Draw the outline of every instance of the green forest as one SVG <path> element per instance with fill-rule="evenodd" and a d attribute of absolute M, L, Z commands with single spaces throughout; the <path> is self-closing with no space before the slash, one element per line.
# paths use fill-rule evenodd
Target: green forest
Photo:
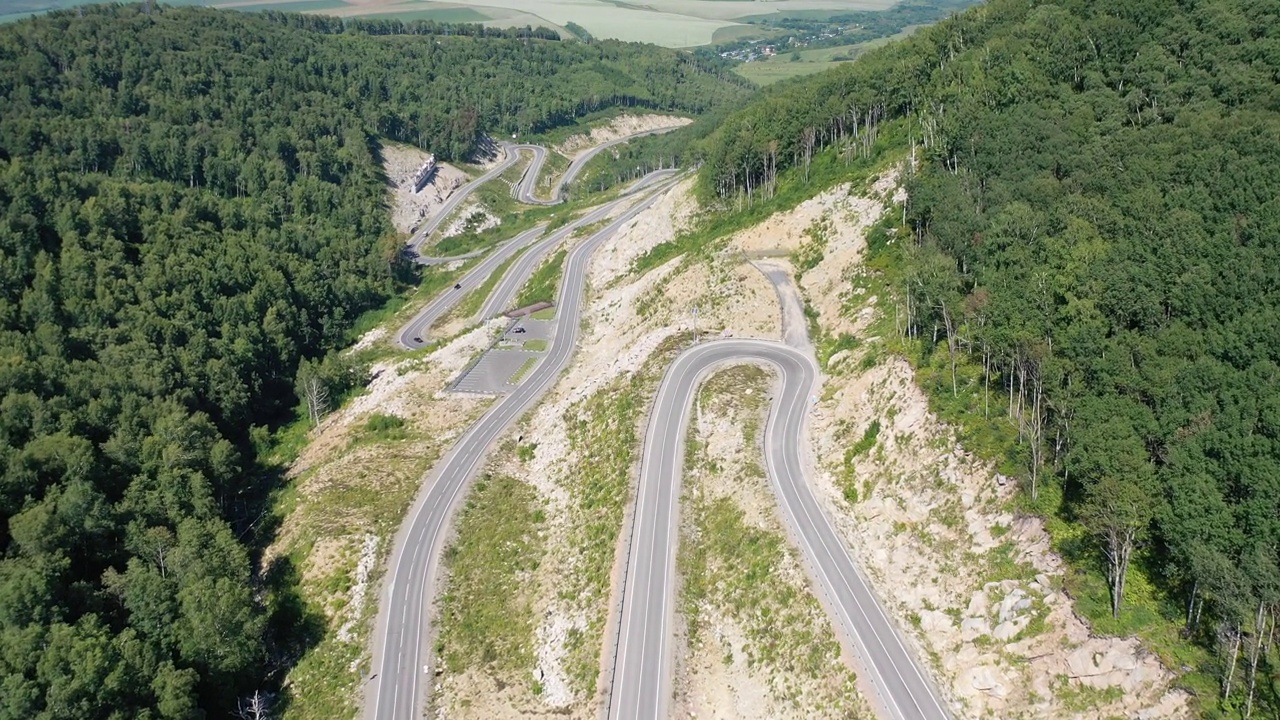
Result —
<path fill-rule="evenodd" d="M 1066 589 L 1099 633 L 1138 634 L 1180 675 L 1206 718 L 1280 717 L 1280 249 L 1280 0 L 993 0 L 828 72 L 754 91 L 716 58 L 615 41 L 561 41 L 553 31 L 132 5 L 83 8 L 0 26 L 0 516 L 0 718 L 188 718 L 228 716 L 255 690 L 273 690 L 312 639 L 285 584 L 271 584 L 256 558 L 271 532 L 267 501 L 283 480 L 266 460 L 274 430 L 298 416 L 298 382 L 324 382 L 334 395 L 363 381 L 359 370 L 320 360 L 348 343 L 354 322 L 414 280 L 387 216 L 381 142 L 409 142 L 447 159 L 466 159 L 487 135 L 540 134 L 598 112 L 634 107 L 700 116 L 689 128 L 631 143 L 595 161 L 582 184 L 602 188 L 656 167 L 701 165 L 698 192 L 720 219 L 780 193 L 840 180 L 831 170 L 881 151 L 886 136 L 911 160 L 906 207 L 872 232 L 868 260 L 901 310 L 895 347 L 913 362 L 937 412 L 1023 486 L 1018 510 L 1043 516 L 1072 568 Z"/>
<path fill-rule="evenodd" d="M 559 42 L 549 31 L 496 32 L 425 24 L 375 23 L 132 5 L 85 8 L 0 26 L 0 516 L 0 718 L 188 718 L 228 715 L 255 690 L 271 690 L 307 643 L 286 590 L 264 586 L 254 558 L 269 534 L 265 502 L 282 478 L 262 461 L 273 430 L 297 413 L 296 379 L 317 369 L 337 391 L 360 380 L 345 369 L 308 361 L 344 345 L 356 317 L 383 304 L 406 278 L 397 263 L 402 240 L 391 231 L 379 155 L 382 138 L 414 143 L 449 159 L 468 155 L 482 133 L 538 132 L 598 109 L 636 106 L 697 114 L 743 98 L 748 88 L 719 67 L 664 49 L 612 42 Z"/>
<path fill-rule="evenodd" d="M 1274 0 L 1125 0 L 1114 2 L 995 0 L 834 71 L 770 91 L 727 119 L 704 144 L 703 193 L 715 202 L 745 204 L 774 194 L 780 177 L 802 183 L 817 151 L 853 157 L 866 152 L 880 132 L 891 131 L 915 160 L 903 228 L 884 227 L 871 239 L 872 258 L 905 311 L 897 327 L 939 414 L 964 426 L 966 443 L 988 450 L 1023 483 L 1024 510 L 1048 516 L 1077 572 L 1069 588 L 1100 631 L 1125 634 L 1170 628 L 1175 639 L 1158 648 L 1195 696 L 1206 718 L 1280 714 L 1280 652 L 1273 643 L 1280 614 L 1280 108 L 1280 4 Z M 1128 603 L 1135 574 L 1153 588 L 1141 604 Z"/>

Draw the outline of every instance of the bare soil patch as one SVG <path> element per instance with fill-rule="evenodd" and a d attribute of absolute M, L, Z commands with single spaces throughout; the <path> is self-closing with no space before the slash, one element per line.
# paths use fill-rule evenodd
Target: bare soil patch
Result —
<path fill-rule="evenodd" d="M 886 177 L 868 194 L 850 205 L 863 211 L 853 217 L 816 197 L 812 208 L 788 227 L 830 212 L 822 260 L 801 276 L 800 284 L 819 313 L 819 324 L 827 333 L 848 332 L 864 335 L 861 347 L 832 357 L 810 434 L 817 475 L 815 488 L 894 619 L 931 670 L 944 695 L 960 706 L 964 718 L 1186 717 L 1186 694 L 1172 688 L 1174 676 L 1132 639 L 1094 637 L 1060 589 L 1062 566 L 1038 520 L 1016 516 L 1011 510 L 1014 485 L 1000 486 L 993 469 L 958 446 L 954 430 L 934 418 L 907 362 L 893 357 L 865 367 L 860 361 L 875 340 L 864 336 L 885 327 L 884 308 L 859 285 L 867 226 L 886 209 L 878 206 L 903 199 Z"/>
<path fill-rule="evenodd" d="M 456 189 L 469 180 L 467 173 L 447 163 L 439 163 L 433 180 L 418 192 L 413 192 L 412 179 L 430 154 L 414 147 L 384 141 L 382 148 L 384 170 L 390 186 L 390 203 L 393 226 L 401 233 L 409 234 L 426 219 L 435 214 L 439 208 Z"/>
<path fill-rule="evenodd" d="M 593 128 L 589 133 L 575 134 L 552 148 L 556 152 L 572 159 L 595 146 L 636 133 L 671 127 L 678 127 L 692 123 L 691 118 L 655 114 L 639 115 L 624 114 L 612 119 L 608 124 Z"/>

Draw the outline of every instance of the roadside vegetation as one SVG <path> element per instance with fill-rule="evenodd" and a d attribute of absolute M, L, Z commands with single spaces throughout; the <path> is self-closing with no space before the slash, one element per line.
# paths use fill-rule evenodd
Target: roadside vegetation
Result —
<path fill-rule="evenodd" d="M 451 310 L 435 324 L 435 328 L 447 328 L 462 319 L 468 326 L 488 299 L 493 290 L 510 268 L 527 249 L 518 252 L 498 266 L 491 275 L 479 286 L 470 292 Z M 480 321 L 488 320 L 485 318 Z"/>
<path fill-rule="evenodd" d="M 377 412 L 367 417 L 349 438 L 278 494 L 273 508 L 279 523 L 284 520 L 287 534 L 278 540 L 269 572 L 292 574 L 300 589 L 291 601 L 294 612 L 306 619 L 315 645 L 306 649 L 290 674 L 291 693 L 280 697 L 276 710 L 284 717 L 317 720 L 356 715 L 357 686 L 367 675 L 367 642 L 377 608 L 376 592 L 391 539 L 418 489 L 420 480 L 448 446 L 439 433 L 423 422 Z M 460 424 L 484 407 L 482 402 L 457 415 Z M 353 588 L 363 586 L 356 606 Z"/>
<path fill-rule="evenodd" d="M 578 558 L 573 571 L 558 587 L 559 599 L 587 617 L 586 630 L 571 631 L 567 644 L 566 668 L 573 691 L 580 697 L 593 697 L 600 671 L 604 627 L 610 611 L 608 603 L 611 576 L 625 508 L 632 495 L 632 474 L 638 457 L 642 428 L 641 421 L 666 367 L 691 339 L 682 333 L 666 340 L 635 374 L 617 379 L 591 396 L 571 406 L 565 415 L 571 453 L 578 459 L 568 471 L 571 510 L 569 544 L 570 552 Z"/>
<path fill-rule="evenodd" d="M 536 492 L 529 485 L 506 475 L 486 474 L 477 479 L 458 518 L 456 539 L 445 551 L 444 563 L 449 575 L 439 601 L 439 635 L 436 651 L 447 672 L 456 674 L 471 669 L 488 668 L 500 672 L 525 670 L 532 665 L 534 616 L 530 609 L 532 597 L 526 578 L 536 571 L 543 550 L 540 529 L 545 517 Z"/>
<path fill-rule="evenodd" d="M 517 297 L 515 304 L 516 308 L 525 307 L 540 302 L 556 302 L 568 250 L 562 248 L 543 262 L 534 272 Z"/>
<path fill-rule="evenodd" d="M 685 623 L 688 671 L 681 675 L 685 693 L 696 692 L 699 683 L 696 659 L 699 653 L 715 652 L 717 660 L 727 666 L 742 665 L 764 686 L 775 704 L 798 716 L 843 718 L 870 717 L 856 687 L 854 673 L 843 664 L 840 647 L 824 610 L 810 591 L 809 583 L 774 511 L 775 502 L 763 465 L 763 429 L 767 414 L 771 372 L 754 365 L 741 365 L 718 371 L 705 382 L 697 394 L 698 420 L 689 430 L 681 502 L 681 534 L 678 560 L 681 616 Z M 735 440 L 716 436 L 718 422 L 742 434 Z M 742 634 L 741 648 L 725 641 L 726 636 Z M 704 421 L 710 428 L 709 436 L 698 431 Z"/>
<path fill-rule="evenodd" d="M 538 361 L 538 357 L 531 357 L 526 359 L 516 371 L 512 375 L 508 381 L 511 385 L 519 384 L 530 371 L 534 368 Z"/>
<path fill-rule="evenodd" d="M 900 122 L 899 151 L 915 146 L 918 171 L 907 179 L 910 201 L 871 236 L 870 261 L 899 310 L 887 319 L 892 351 L 911 359 L 939 417 L 962 428 L 964 445 L 991 458 L 1023 487 L 1019 510 L 1045 517 L 1057 550 L 1071 562 L 1066 586 L 1097 633 L 1139 636 L 1176 671 L 1206 718 L 1273 713 L 1280 703 L 1270 679 L 1280 662 L 1270 636 L 1280 613 L 1279 496 L 1269 478 L 1280 474 L 1273 374 L 1280 352 L 1270 328 L 1276 305 L 1265 268 L 1274 264 L 1261 238 L 1274 233 L 1280 182 L 1275 146 L 1258 140 L 1278 133 L 1273 77 L 1251 60 L 1266 41 L 1226 29 L 1254 26 L 1260 19 L 1238 2 L 1222 0 L 1192 6 L 1105 7 L 1072 1 L 1032 7 L 1011 2 L 988 3 L 834 70 L 761 96 L 721 125 L 707 150 L 703 192 L 727 201 L 774 193 L 775 179 L 817 157 L 855 152 Z M 1142 81 L 1127 75 L 1133 57 L 1151 59 Z M 1257 192 L 1241 195 L 1234 178 L 1248 176 Z M 1280 21 L 1271 7 L 1264 22 Z"/>

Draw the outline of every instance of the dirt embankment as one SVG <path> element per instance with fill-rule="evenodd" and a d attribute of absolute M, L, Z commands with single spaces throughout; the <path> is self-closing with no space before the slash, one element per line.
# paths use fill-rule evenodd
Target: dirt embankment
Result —
<path fill-rule="evenodd" d="M 290 468 L 291 486 L 279 505 L 283 515 L 273 543 L 263 555 L 265 568 L 278 568 L 280 563 L 292 564 L 301 577 L 300 592 L 307 608 L 318 608 L 325 631 L 319 643 L 305 653 L 285 681 L 291 693 L 289 717 L 356 717 L 363 669 L 368 667 L 368 643 L 377 605 L 377 590 L 394 535 L 426 472 L 488 404 L 487 398 L 446 394 L 442 388 L 476 352 L 487 345 L 492 328 L 480 327 L 434 352 L 383 361 L 373 365 L 374 377 L 365 393 L 332 414 L 308 435 L 307 444 Z M 386 416 L 380 428 L 368 426 L 373 416 Z"/>
<path fill-rule="evenodd" d="M 639 115 L 625 114 L 612 119 L 608 124 L 594 128 L 589 133 L 575 134 L 555 146 L 551 150 L 571 159 L 595 146 L 636 133 L 690 124 L 693 119 L 682 117 L 655 114 Z"/>
<path fill-rule="evenodd" d="M 965 718 L 1183 717 L 1187 714 L 1185 694 L 1170 688 L 1174 677 L 1132 639 L 1093 637 L 1060 589 L 1061 561 L 1051 550 L 1041 523 L 1010 512 L 1013 484 L 1001 487 L 992 468 L 958 446 L 953 429 L 936 420 L 906 361 L 890 356 L 874 364 L 861 362 L 883 332 L 892 332 L 893 321 L 864 282 L 865 228 L 903 197 L 887 174 L 864 197 L 854 188 L 838 187 L 765 224 L 776 230 L 743 236 L 752 249 L 765 250 L 770 234 L 803 254 L 819 245 L 823 258 L 800 276 L 800 283 L 826 334 L 852 333 L 863 345 L 831 357 L 810 435 L 818 475 L 814 484 L 829 512 L 919 657 L 926 658 L 941 689 Z"/>
<path fill-rule="evenodd" d="M 695 328 L 704 333 L 781 339 L 780 311 L 772 285 L 726 242 L 704 254 L 677 257 L 639 274 L 634 264 L 656 245 L 673 238 L 697 209 L 686 181 L 600 247 L 591 263 L 584 329 L 574 363 L 518 432 L 526 460 L 495 463 L 491 471 L 518 478 L 536 490 L 546 519 L 541 526 L 544 553 L 529 583 L 536 586 L 531 637 L 533 664 L 525 673 L 498 672 L 492 667 L 475 667 L 442 680 L 436 711 L 448 719 L 559 716 L 588 719 L 598 716 L 609 677 L 597 674 L 603 655 L 607 666 L 624 547 L 620 542 L 637 472 L 646 411 L 661 375 L 684 335 Z M 718 595 L 698 604 L 703 630 L 696 645 L 679 640 L 677 652 L 685 668 L 679 688 L 682 717 L 735 717 L 747 708 L 770 717 L 840 716 L 836 708 L 859 714 L 862 702 L 848 674 L 818 672 L 751 634 L 753 624 L 735 614 L 737 599 Z M 792 645 L 819 635 L 828 622 L 808 590 L 798 563 L 785 544 L 764 478 L 742 473 L 754 451 L 742 434 L 727 428 L 726 419 L 707 416 L 694 432 L 708 443 L 709 466 L 724 465 L 723 472 L 710 473 L 699 489 L 710 501 L 705 527 L 720 529 L 726 488 L 748 482 L 754 491 L 735 495 L 742 528 L 778 545 L 774 554 L 751 559 L 776 565 L 772 597 L 797 593 L 811 602 L 784 602 Z M 722 542 L 712 563 L 739 561 Z M 838 649 L 822 663 L 839 661 Z"/>
<path fill-rule="evenodd" d="M 438 712 L 451 719 L 525 717 L 545 715 L 587 719 L 597 717 L 601 702 L 599 668 L 616 601 L 618 548 L 625 510 L 632 494 L 645 411 L 677 336 L 692 329 L 692 307 L 699 307 L 698 326 L 707 332 L 777 338 L 780 331 L 777 305 L 770 285 L 758 272 L 726 256 L 691 261 L 679 257 L 636 278 L 630 272 L 633 263 L 651 248 L 674 237 L 696 209 L 687 181 L 637 217 L 598 250 L 589 269 L 589 290 L 582 337 L 572 365 L 517 432 L 528 453 L 524 462 L 494 465 L 492 470 L 516 477 L 536 489 L 546 518 L 542 525 L 544 554 L 530 581 L 535 586 L 533 648 L 534 665 L 518 676 L 477 667 L 441 682 Z M 750 692 L 768 693 L 767 678 L 756 677 Z"/>
<path fill-rule="evenodd" d="M 439 162 L 433 180 L 418 192 L 414 192 L 412 180 L 430 154 L 417 148 L 384 141 L 382 149 L 384 171 L 389 184 L 391 216 L 393 225 L 398 232 L 409 234 L 427 218 L 431 217 L 456 189 L 469 180 L 469 176 L 461 170 L 447 163 Z"/>
<path fill-rule="evenodd" d="M 831 357 L 810 433 L 815 488 L 892 614 L 963 718 L 1179 717 L 1186 714 L 1184 695 L 1169 689 L 1173 677 L 1131 640 L 1092 637 L 1059 589 L 1060 564 L 1038 524 L 1009 513 L 1009 489 L 997 485 L 992 469 L 958 448 L 952 430 L 935 420 L 907 365 L 898 359 L 861 363 L 883 319 L 881 307 L 862 282 L 865 229 L 892 205 L 893 175 L 869 186 L 839 186 L 728 240 L 722 249 L 695 257 L 678 257 L 639 275 L 632 263 L 688 223 L 696 208 L 686 181 L 621 231 L 599 251 L 591 266 L 583 332 L 574 363 L 518 431 L 518 461 L 506 456 L 493 467 L 534 489 L 546 517 L 539 521 L 543 554 L 530 574 L 532 667 L 513 673 L 478 667 L 442 678 L 432 705 L 447 718 L 596 717 L 602 699 L 597 671 L 616 600 L 618 543 L 634 480 L 644 413 L 675 337 L 697 325 L 700 331 L 779 339 L 779 306 L 767 280 L 740 260 L 742 252 L 790 252 L 823 333 L 851 332 L 863 344 Z M 369 396 L 327 422 L 298 462 L 298 507 L 286 521 L 275 554 L 301 553 L 314 600 L 352 643 L 329 635 L 291 677 L 299 698 L 332 683 L 332 667 L 351 668 L 342 685 L 354 690 L 371 612 L 369 556 L 382 554 L 424 469 L 482 408 L 482 401 L 440 395 L 444 383 L 487 338 L 479 329 L 429 357 L 387 364 Z M 766 678 L 728 666 L 710 668 L 693 647 L 685 695 L 700 713 L 722 716 L 782 688 L 803 686 L 782 671 Z M 369 437 L 362 422 L 373 412 L 403 416 L 421 440 L 398 441 Z M 730 453 L 722 426 L 698 426 L 714 453 Z M 758 496 L 740 508 L 749 522 L 764 510 Z M 739 650 L 743 639 L 722 622 L 724 642 Z"/>

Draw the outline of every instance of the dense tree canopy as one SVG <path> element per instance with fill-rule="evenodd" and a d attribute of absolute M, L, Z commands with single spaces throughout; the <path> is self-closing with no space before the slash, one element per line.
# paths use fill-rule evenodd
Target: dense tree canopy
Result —
<path fill-rule="evenodd" d="M 387 261 L 398 249 L 384 209 L 386 184 L 376 157 L 381 135 L 416 143 L 448 158 L 467 154 L 481 132 L 537 131 L 601 107 L 631 104 L 697 113 L 743 94 L 743 85 L 720 80 L 718 69 L 666 50 L 615 43 L 561 43 L 526 32 L 490 37 L 429 35 L 430 26 L 390 27 L 204 10 L 117 6 L 86 9 L 0 26 L 0 517 L 0 718 L 185 718 L 226 711 L 291 659 L 275 639 L 251 570 L 252 545 L 266 490 L 250 428 L 277 422 L 292 413 L 298 363 L 336 347 L 358 313 L 382 303 L 393 288 Z"/>
<path fill-rule="evenodd" d="M 878 123 L 895 120 L 919 149 L 906 217 L 914 237 L 900 294 L 910 310 L 906 333 L 949 368 L 942 395 L 986 397 L 1017 426 L 1029 494 L 1055 482 L 1065 498 L 1064 513 L 1091 531 L 1110 580 L 1113 612 L 1123 611 L 1124 579 L 1133 548 L 1146 542 L 1152 577 L 1185 608 L 1185 633 L 1217 652 L 1224 708 L 1280 707 L 1274 654 L 1268 654 L 1280 603 L 1280 155 L 1280 4 L 1274 0 L 1126 0 L 1122 2 L 995 0 L 845 67 L 766 94 L 722 124 L 706 147 L 705 191 L 727 197 L 769 187 L 771 157 L 782 168 L 803 164 L 807 144 L 855 153 Z"/>

